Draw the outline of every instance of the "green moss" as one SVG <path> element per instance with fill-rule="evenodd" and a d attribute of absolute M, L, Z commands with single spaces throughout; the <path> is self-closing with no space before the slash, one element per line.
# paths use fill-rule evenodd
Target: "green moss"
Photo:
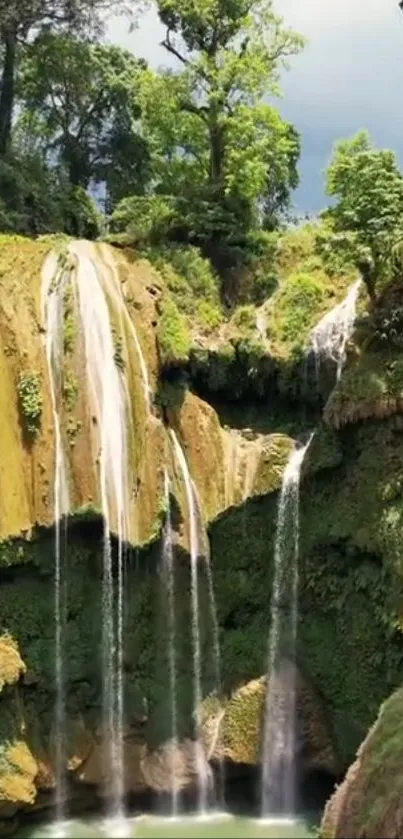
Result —
<path fill-rule="evenodd" d="M 382 705 L 377 721 L 364 746 L 362 756 L 362 783 L 366 794 L 361 803 L 360 811 L 357 815 L 357 819 L 368 831 L 379 823 L 381 814 L 387 814 L 398 808 L 401 798 L 401 772 L 403 753 L 403 739 L 401 727 L 403 704 L 403 690 L 399 689 Z"/>
<path fill-rule="evenodd" d="M 211 332 L 217 328 L 223 321 L 223 315 L 219 306 L 207 300 L 202 299 L 198 302 L 197 309 L 197 314 L 199 322 L 204 328 L 206 332 Z"/>
<path fill-rule="evenodd" d="M 76 406 L 78 394 L 78 381 L 76 375 L 70 370 L 66 370 L 63 382 L 63 397 L 64 403 L 68 411 L 73 412 Z"/>
<path fill-rule="evenodd" d="M 188 358 L 190 347 L 190 338 L 186 323 L 183 317 L 180 313 L 173 299 L 167 296 L 164 299 L 161 306 L 161 311 L 158 323 L 157 334 L 160 356 L 162 364 L 169 366 L 184 363 Z"/>
<path fill-rule="evenodd" d="M 10 634 L 6 633 L 0 636 L 0 694 L 5 685 L 11 685 L 18 681 L 20 677 L 25 671 L 25 666 L 21 658 L 18 650 L 18 646 Z"/>
<path fill-rule="evenodd" d="M 336 790 L 326 809 L 320 832 L 321 837 L 352 835 L 361 835 L 370 837 L 400 835 L 402 828 L 401 797 L 403 742 L 401 723 L 403 708 L 403 690 L 399 689 L 382 704 L 377 718 L 368 735 L 358 751 L 357 760 L 346 777 L 341 787 Z"/>
<path fill-rule="evenodd" d="M 277 244 L 274 262 L 276 270 L 282 278 L 294 273 L 302 271 L 307 271 L 307 264 L 315 255 L 316 226 L 308 223 L 295 228 L 291 228 L 282 233 L 277 239 Z"/>
<path fill-rule="evenodd" d="M 19 406 L 24 425 L 25 430 L 30 438 L 34 438 L 37 434 L 40 428 L 43 404 L 43 399 L 39 375 L 34 372 L 20 373 L 17 384 L 17 391 L 19 399 Z"/>
<path fill-rule="evenodd" d="M 225 756 L 236 763 L 257 764 L 259 760 L 266 685 L 263 678 L 258 680 L 254 680 L 245 685 L 235 692 L 226 705 L 224 719 L 222 725 L 222 734 Z"/>
<path fill-rule="evenodd" d="M 256 311 L 254 306 L 250 305 L 244 305 L 237 308 L 232 318 L 232 324 L 244 334 L 250 334 L 256 331 Z"/>
<path fill-rule="evenodd" d="M 65 353 L 70 353 L 73 351 L 77 333 L 74 312 L 74 303 L 73 290 L 71 285 L 68 285 L 64 294 L 63 330 L 63 345 Z M 59 257 L 63 262 L 63 266 L 66 271 L 67 269 L 68 254 L 67 256 L 62 250 Z"/>
<path fill-rule="evenodd" d="M 22 540 L 5 540 L 0 543 L 0 566 L 9 567 L 14 564 L 20 565 L 30 561 L 29 554 L 26 549 L 26 543 Z"/>
<path fill-rule="evenodd" d="M 270 436 L 262 447 L 259 463 L 254 483 L 254 492 L 257 494 L 271 493 L 281 487 L 282 476 L 291 451 L 293 447 L 293 441 L 285 435 L 275 434 Z"/>
<path fill-rule="evenodd" d="M 379 352 L 363 351 L 351 361 L 330 397 L 325 409 L 325 419 L 331 425 L 337 427 L 364 419 L 379 418 L 403 411 L 403 363 L 400 352 L 396 350 Z"/>
<path fill-rule="evenodd" d="M 198 248 L 191 246 L 168 246 L 147 250 L 145 255 L 159 271 L 172 299 L 183 316 L 187 316 L 188 328 L 196 334 L 200 332 L 208 334 L 218 328 L 222 322 L 224 317 L 220 297 L 220 282 L 213 270 L 210 261 L 202 256 Z"/>

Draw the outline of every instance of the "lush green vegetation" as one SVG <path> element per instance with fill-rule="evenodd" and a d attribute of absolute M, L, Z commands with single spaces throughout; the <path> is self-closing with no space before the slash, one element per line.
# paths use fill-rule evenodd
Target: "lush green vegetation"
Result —
<path fill-rule="evenodd" d="M 267 100 L 279 93 L 280 70 L 304 47 L 303 37 L 290 30 L 276 13 L 271 0 L 160 0 L 156 4 L 166 34 L 162 45 L 174 66 L 154 71 L 128 51 L 99 41 L 108 15 L 120 10 L 115 0 L 52 0 L 47 4 L 11 1 L 0 13 L 1 78 L 0 109 L 0 230 L 34 235 L 58 232 L 95 239 L 106 231 L 101 207 L 108 217 L 109 236 L 143 249 L 163 272 L 181 313 L 196 320 L 197 330 L 209 334 L 222 325 L 226 309 L 239 305 L 260 305 L 273 294 L 280 281 L 291 277 L 290 289 L 280 291 L 280 311 L 289 299 L 294 311 L 286 324 L 272 323 L 270 341 L 301 341 L 317 312 L 306 285 L 318 287 L 321 270 L 339 287 L 339 278 L 360 270 L 371 296 L 400 271 L 403 216 L 403 179 L 392 152 L 375 149 L 366 131 L 338 144 L 327 173 L 327 192 L 336 202 L 322 214 L 321 222 L 283 231 L 289 214 L 292 189 L 297 185 L 300 139 L 296 131 Z M 295 293 L 296 274 L 306 274 L 305 293 Z M 140 3 L 130 4 L 131 13 L 139 15 Z"/>
<path fill-rule="evenodd" d="M 190 348 L 190 339 L 185 320 L 180 313 L 176 304 L 169 295 L 163 301 L 161 308 L 161 312 L 158 327 L 158 342 L 161 360 L 162 364 L 173 365 L 180 364 L 187 361 Z"/>
<path fill-rule="evenodd" d="M 20 410 L 23 418 L 25 430 L 31 438 L 35 436 L 39 430 L 41 419 L 43 403 L 43 398 L 41 389 L 41 385 L 38 374 L 34 372 L 25 372 L 20 374 L 17 384 L 17 388 Z"/>
<path fill-rule="evenodd" d="M 328 225 L 327 234 L 321 236 L 322 254 L 332 259 L 332 253 L 342 252 L 347 260 L 358 268 L 367 287 L 369 295 L 374 299 L 377 286 L 392 279 L 396 269 L 401 267 L 400 245 L 402 241 L 403 217 L 403 178 L 393 152 L 388 150 L 376 150 L 367 132 L 361 131 L 351 139 L 339 142 L 327 173 L 327 193 L 337 199 L 335 206 L 325 212 L 324 217 Z"/>

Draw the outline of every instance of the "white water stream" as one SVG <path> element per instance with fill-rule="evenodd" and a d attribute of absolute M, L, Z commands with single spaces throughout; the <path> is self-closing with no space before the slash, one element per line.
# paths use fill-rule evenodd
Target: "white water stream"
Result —
<path fill-rule="evenodd" d="M 63 368 L 63 300 L 69 277 L 58 265 L 56 255 L 50 254 L 45 261 L 42 272 L 41 303 L 42 320 L 46 331 L 46 354 L 49 376 L 51 400 L 55 439 L 54 490 L 53 494 L 55 533 L 54 605 L 55 613 L 55 682 L 56 692 L 55 715 L 55 805 L 57 823 L 61 823 L 64 819 L 66 755 L 65 733 L 66 725 L 66 703 L 64 661 L 64 639 L 66 612 L 65 562 L 66 546 L 64 539 L 64 551 L 61 550 L 61 527 L 69 512 L 69 498 L 65 456 L 62 445 L 60 415 L 61 392 Z"/>
<path fill-rule="evenodd" d="M 290 816 L 295 812 L 295 747 L 296 675 L 295 659 L 298 612 L 299 501 L 299 488 L 301 469 L 305 455 L 312 439 L 312 434 L 306 445 L 293 449 L 284 473 L 279 501 L 275 543 L 273 587 L 272 591 L 266 702 L 262 760 L 262 818 L 275 815 Z"/>
<path fill-rule="evenodd" d="M 208 800 L 208 771 L 202 745 L 199 736 L 199 716 L 202 700 L 201 669 L 200 631 L 199 620 L 198 571 L 198 560 L 200 553 L 200 548 L 197 521 L 197 513 L 193 485 L 186 458 L 175 433 L 172 429 L 171 434 L 176 458 L 180 468 L 185 486 L 188 510 L 190 549 L 191 577 L 192 634 L 193 648 L 193 703 L 197 738 L 195 742 L 198 803 L 198 811 L 202 814 L 206 813 Z"/>
<path fill-rule="evenodd" d="M 165 497 L 166 519 L 163 537 L 163 563 L 168 599 L 168 658 L 170 693 L 171 733 L 171 815 L 175 818 L 178 814 L 178 789 L 175 768 L 175 764 L 178 747 L 177 722 L 176 649 L 175 624 L 175 582 L 174 575 L 173 542 L 170 495 L 170 483 L 168 473 L 165 469 Z"/>
<path fill-rule="evenodd" d="M 314 354 L 316 375 L 318 380 L 321 358 L 327 358 L 333 360 L 337 366 L 337 380 L 339 379 L 346 359 L 346 349 L 347 343 L 351 336 L 356 316 L 356 306 L 361 284 L 360 278 L 352 285 L 343 301 L 328 312 L 323 317 L 312 331 L 311 336 L 310 348 Z"/>
<path fill-rule="evenodd" d="M 109 276 L 100 258 L 92 258 L 93 250 L 87 243 L 75 242 L 69 248 L 76 258 L 75 281 L 77 289 L 81 322 L 84 339 L 88 385 L 100 436 L 99 471 L 101 502 L 104 526 L 102 618 L 103 622 L 102 651 L 103 655 L 103 723 L 106 765 L 108 770 L 109 816 L 118 822 L 123 818 L 124 776 L 123 738 L 123 543 L 127 541 L 129 521 L 128 492 L 129 483 L 127 426 L 130 412 L 124 378 L 116 366 L 113 335 L 105 288 L 110 288 Z M 116 587 L 113 576 L 111 530 L 116 534 L 118 543 L 117 570 L 117 582 Z"/>

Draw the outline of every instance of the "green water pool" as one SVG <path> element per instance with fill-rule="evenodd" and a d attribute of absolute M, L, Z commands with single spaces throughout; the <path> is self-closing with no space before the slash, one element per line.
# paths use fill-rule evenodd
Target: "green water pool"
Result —
<path fill-rule="evenodd" d="M 315 823 L 309 818 L 255 820 L 226 814 L 214 814 L 207 817 L 193 818 L 189 816 L 173 819 L 145 815 L 128 818 L 123 822 L 119 823 L 96 819 L 70 820 L 61 825 L 53 823 L 27 826 L 17 834 L 22 839 L 56 839 L 56 837 L 65 837 L 69 839 L 119 839 L 137 837 L 141 839 L 188 839 L 243 839 L 247 837 L 253 839 L 309 839 L 315 835 Z"/>

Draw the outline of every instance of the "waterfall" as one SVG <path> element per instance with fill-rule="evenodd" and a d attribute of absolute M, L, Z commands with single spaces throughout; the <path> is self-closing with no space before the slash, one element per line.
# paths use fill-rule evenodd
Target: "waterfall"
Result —
<path fill-rule="evenodd" d="M 206 529 L 202 518 L 201 507 L 196 485 L 192 482 L 193 491 L 200 529 L 203 530 L 203 538 L 205 562 L 205 566 L 207 579 L 209 607 L 212 626 L 213 648 L 214 676 L 214 688 L 216 696 L 219 697 L 221 693 L 221 659 L 219 639 L 219 627 L 215 597 L 213 577 L 210 553 L 210 546 Z M 225 800 L 225 793 L 224 764 L 222 750 L 219 748 L 219 792 L 218 796 L 220 805 L 224 810 Z M 220 737 L 221 726 L 220 725 L 223 713 L 220 713 L 217 725 L 215 739 L 214 750 Z"/>
<path fill-rule="evenodd" d="M 306 445 L 294 449 L 284 472 L 278 508 L 274 560 L 274 574 L 271 604 L 271 617 L 262 762 L 262 817 L 276 814 L 289 815 L 295 811 L 295 729 L 296 679 L 295 656 L 298 609 L 299 500 L 299 488 L 301 468 L 307 450 L 312 438 L 312 433 Z"/>
<path fill-rule="evenodd" d="M 99 471 L 101 502 L 104 526 L 102 609 L 103 695 L 103 724 L 106 764 L 109 770 L 108 784 L 110 793 L 109 816 L 119 823 L 124 814 L 123 807 L 124 788 L 123 719 L 123 544 L 128 538 L 128 452 L 127 425 L 130 414 L 124 377 L 117 368 L 111 321 L 107 302 L 106 289 L 111 292 L 110 265 L 103 261 L 88 243 L 76 242 L 69 247 L 76 259 L 75 278 L 85 350 L 88 384 L 100 435 Z M 115 587 L 113 575 L 111 530 L 117 535 L 117 582 Z"/>
<path fill-rule="evenodd" d="M 199 619 L 198 572 L 198 560 L 200 553 L 199 537 L 197 523 L 197 514 L 193 484 L 185 456 L 174 431 L 171 431 L 175 454 L 183 477 L 186 493 L 188 509 L 189 523 L 191 576 L 192 635 L 193 647 L 193 699 L 194 717 L 196 722 L 197 736 L 195 747 L 196 751 L 196 762 L 198 805 L 199 814 L 205 813 L 207 808 L 208 788 L 208 780 L 203 749 L 199 737 L 199 717 L 202 700 L 200 632 Z"/>
<path fill-rule="evenodd" d="M 66 710 L 64 659 L 64 647 L 63 643 L 66 617 L 66 597 L 64 563 L 66 551 L 61 552 L 61 520 L 65 520 L 69 512 L 69 500 L 65 458 L 61 439 L 60 408 L 63 367 L 63 303 L 64 295 L 69 279 L 68 273 L 58 270 L 56 255 L 50 254 L 44 264 L 42 274 L 41 303 L 42 319 L 46 332 L 46 354 L 49 376 L 52 411 L 55 436 L 54 503 L 55 544 L 54 598 L 55 620 L 55 682 L 56 692 L 55 715 L 55 789 L 56 821 L 60 826 L 64 820 L 66 752 L 65 746 Z"/>
<path fill-rule="evenodd" d="M 318 380 L 321 358 L 324 357 L 334 361 L 337 366 L 337 380 L 339 379 L 346 359 L 346 345 L 351 336 L 356 315 L 356 305 L 361 284 L 360 278 L 353 284 L 344 300 L 328 312 L 324 316 L 312 331 L 309 350 L 314 353 L 316 376 Z"/>
<path fill-rule="evenodd" d="M 165 469 L 165 493 L 166 519 L 163 538 L 163 566 L 168 597 L 168 658 L 170 691 L 171 735 L 171 815 L 175 817 L 178 813 L 178 792 L 176 780 L 175 762 L 178 748 L 177 723 L 176 665 L 175 630 L 175 591 L 172 530 L 169 475 Z"/>
<path fill-rule="evenodd" d="M 127 328 L 135 346 L 139 361 L 145 403 L 147 408 L 148 414 L 151 410 L 151 390 L 147 366 L 140 342 L 138 338 L 135 326 L 127 310 L 121 287 L 115 262 L 111 250 L 106 246 L 101 244 L 98 246 L 104 263 L 108 267 L 111 278 L 111 282 L 108 286 L 108 290 L 112 295 L 114 302 L 126 328 Z"/>
<path fill-rule="evenodd" d="M 201 816 L 207 812 L 209 788 L 211 784 L 211 777 L 199 736 L 200 714 L 202 699 L 200 631 L 199 620 L 198 567 L 198 559 L 203 554 L 205 558 L 205 564 L 212 629 L 215 692 L 218 698 L 221 691 L 221 669 L 220 662 L 219 629 L 214 592 L 213 578 L 210 557 L 208 536 L 204 526 L 197 489 L 192 479 L 185 456 L 175 432 L 171 430 L 175 454 L 182 474 L 186 492 L 189 520 L 191 572 L 192 635 L 193 647 L 193 694 L 194 716 L 197 726 L 196 763 L 198 794 L 198 811 Z M 224 784 L 223 761 L 220 756 L 220 803 L 224 804 Z M 218 739 L 219 733 L 219 727 L 216 734 Z"/>

